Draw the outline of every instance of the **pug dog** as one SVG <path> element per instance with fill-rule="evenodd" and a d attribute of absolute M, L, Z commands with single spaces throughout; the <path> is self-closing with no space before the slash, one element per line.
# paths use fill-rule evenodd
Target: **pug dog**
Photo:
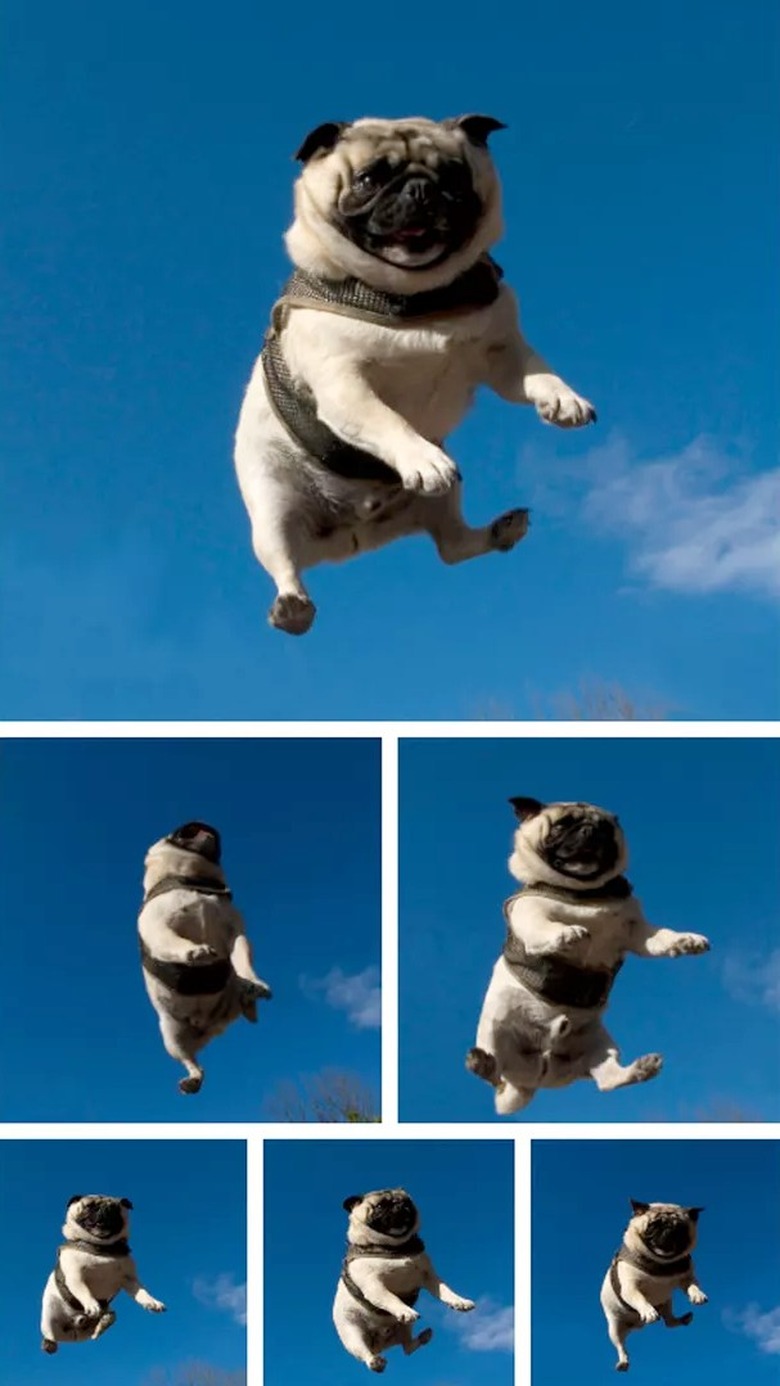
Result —
<path fill-rule="evenodd" d="M 595 408 L 560 379 L 522 336 L 516 299 L 489 253 L 503 232 L 499 178 L 488 149 L 488 137 L 504 125 L 490 116 L 470 115 L 438 122 L 423 117 L 326 122 L 306 136 L 296 155 L 303 169 L 296 183 L 294 220 L 284 240 L 296 269 L 272 311 L 271 325 L 245 395 L 236 434 L 235 459 L 239 484 L 249 514 L 255 554 L 278 588 L 269 616 L 271 625 L 296 636 L 309 630 L 316 613 L 301 572 L 321 562 L 343 560 L 409 534 L 428 533 L 445 564 L 512 549 L 527 534 L 528 510 L 514 508 L 482 527 L 471 528 L 461 514 L 460 475 L 444 444 L 482 384 L 512 403 L 532 404 L 543 421 L 566 429 L 594 422 Z"/>
<path fill-rule="evenodd" d="M 65 1240 L 58 1250 L 55 1268 L 48 1278 L 43 1295 L 41 1324 L 42 1350 L 48 1354 L 57 1353 L 59 1343 L 95 1341 L 115 1323 L 116 1315 L 110 1303 L 122 1289 L 141 1307 L 153 1313 L 165 1312 L 165 1305 L 150 1295 L 140 1282 L 127 1240 L 129 1228 L 128 1212 L 134 1207 L 128 1199 L 99 1195 L 76 1195 L 69 1200 L 62 1232 Z"/>
<path fill-rule="evenodd" d="M 256 974 L 242 916 L 234 906 L 221 866 L 221 840 L 218 830 L 202 822 L 188 822 L 152 845 L 145 858 L 144 897 L 138 920 L 143 976 L 147 994 L 158 1016 L 163 1043 L 168 1054 L 184 1066 L 187 1076 L 179 1081 L 179 1090 L 187 1095 L 200 1091 L 205 1072 L 195 1056 L 240 1016 L 255 1024 L 258 1000 L 271 998 L 271 987 Z"/>
<path fill-rule="evenodd" d="M 405 1188 L 393 1188 L 348 1197 L 342 1205 L 349 1215 L 347 1249 L 333 1307 L 335 1329 L 345 1349 L 374 1372 L 381 1373 L 387 1366 L 385 1351 L 399 1345 L 407 1357 L 432 1340 L 432 1329 L 425 1329 L 414 1337 L 412 1325 L 421 1317 L 414 1307 L 422 1288 L 457 1312 L 469 1312 L 475 1303 L 456 1294 L 438 1277 L 419 1234 L 419 1211 Z"/>
<path fill-rule="evenodd" d="M 696 1243 L 698 1218 L 703 1208 L 686 1208 L 675 1204 L 643 1203 L 631 1200 L 633 1212 L 620 1247 L 613 1260 L 602 1284 L 601 1302 L 607 1321 L 609 1337 L 618 1354 L 616 1370 L 623 1372 L 629 1370 L 629 1360 L 624 1344 L 629 1333 L 661 1319 L 667 1327 L 688 1326 L 693 1316 L 690 1311 L 677 1318 L 673 1313 L 672 1298 L 674 1290 L 683 1291 L 693 1306 L 706 1304 L 707 1297 L 698 1284 L 691 1256 Z"/>
<path fill-rule="evenodd" d="M 508 934 L 484 999 L 474 1048 L 467 1054 L 467 1068 L 493 1086 L 497 1114 L 508 1115 L 525 1108 L 540 1088 L 558 1088 L 590 1076 L 602 1092 L 654 1079 L 663 1065 L 660 1053 L 645 1054 L 623 1067 L 617 1045 L 602 1023 L 612 985 L 628 952 L 646 958 L 667 958 L 704 953 L 711 946 L 703 935 L 658 928 L 648 923 L 624 873 L 628 859 L 626 841 L 617 816 L 588 803 L 545 803 L 529 798 L 510 799 L 519 822 L 509 863 L 510 873 L 525 884 L 503 905 Z"/>

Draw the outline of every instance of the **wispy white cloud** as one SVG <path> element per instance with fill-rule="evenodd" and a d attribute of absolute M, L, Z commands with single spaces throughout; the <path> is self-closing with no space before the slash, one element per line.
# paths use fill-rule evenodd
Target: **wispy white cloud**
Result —
<path fill-rule="evenodd" d="M 514 1347 L 514 1309 L 510 1306 L 503 1306 L 488 1297 L 478 1300 L 475 1310 L 465 1314 L 449 1317 L 446 1322 L 457 1332 L 462 1344 L 466 1349 L 477 1352 L 505 1351 L 512 1352 Z"/>
<path fill-rule="evenodd" d="M 381 996 L 379 967 L 369 966 L 361 972 L 353 975 L 345 974 L 341 968 L 335 967 L 323 978 L 313 979 L 303 978 L 301 984 L 304 991 L 310 995 L 322 996 L 328 1006 L 346 1013 L 351 1024 L 359 1029 L 379 1029 L 381 1022 Z"/>
<path fill-rule="evenodd" d="M 550 498 L 550 488 L 565 486 L 568 513 L 574 496 L 584 522 L 602 533 L 619 535 L 629 550 L 630 571 L 654 588 L 701 594 L 738 591 L 765 597 L 780 596 L 780 467 L 758 473 L 736 447 L 730 449 L 704 434 L 680 450 L 641 460 L 622 435 L 615 433 L 600 447 L 589 450 L 573 464 L 556 465 L 542 478 L 529 455 L 525 460 L 536 475 L 542 506 Z"/>
<path fill-rule="evenodd" d="M 247 1325 L 247 1300 L 246 1283 L 237 1283 L 231 1274 L 224 1273 L 211 1280 L 204 1278 L 197 1278 L 193 1285 L 193 1292 L 196 1299 L 206 1307 L 227 1313 L 239 1324 Z"/>
<path fill-rule="evenodd" d="M 742 1310 L 727 1310 L 724 1314 L 724 1321 L 729 1329 L 740 1332 L 752 1339 L 761 1352 L 770 1355 L 780 1355 L 780 1305 L 764 1313 L 756 1304 L 751 1304 Z"/>
<path fill-rule="evenodd" d="M 780 1011 L 780 949 L 775 949 L 767 956 L 733 954 L 725 960 L 723 973 L 725 985 L 735 999 L 754 1004 L 762 1004 L 775 1011 Z"/>

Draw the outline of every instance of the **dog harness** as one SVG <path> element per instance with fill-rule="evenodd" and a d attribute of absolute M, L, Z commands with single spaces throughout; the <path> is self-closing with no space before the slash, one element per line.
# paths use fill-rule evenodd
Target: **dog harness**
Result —
<path fill-rule="evenodd" d="M 359 279 L 329 280 L 296 269 L 273 308 L 261 356 L 269 398 L 279 421 L 308 454 L 333 473 L 347 479 L 400 485 L 398 474 L 381 459 L 338 438 L 318 417 L 312 391 L 303 383 L 293 381 L 281 344 L 281 335 L 290 308 L 303 307 L 345 315 L 382 326 L 414 324 L 465 313 L 491 305 L 497 299 L 503 270 L 487 255 L 448 286 L 411 295 L 394 294 L 373 288 Z"/>
<path fill-rule="evenodd" d="M 80 1315 L 84 1313 L 84 1307 L 68 1287 L 62 1270 L 60 1258 L 63 1250 L 70 1249 L 81 1250 L 105 1259 L 120 1259 L 130 1255 L 130 1248 L 126 1241 L 114 1242 L 108 1247 L 81 1240 L 71 1240 L 58 1248 L 54 1272 L 55 1284 L 62 1300 L 73 1313 Z M 102 1310 L 107 1309 L 115 1295 L 107 1299 L 98 1300 Z"/>
<path fill-rule="evenodd" d="M 630 1264 L 644 1273 L 659 1278 L 678 1277 L 690 1271 L 691 1261 L 689 1254 L 669 1262 L 661 1262 L 649 1255 L 632 1250 L 623 1242 L 613 1258 L 610 1267 L 610 1285 L 621 1307 L 627 1315 L 639 1321 L 639 1316 L 636 1310 L 626 1302 L 621 1293 L 617 1267 L 619 1262 Z"/>
<path fill-rule="evenodd" d="M 222 993 L 227 985 L 232 971 L 232 963 L 228 958 L 201 965 L 161 960 L 152 955 L 143 940 L 139 939 L 142 965 L 148 973 L 178 995 L 189 997 Z M 215 881 L 207 881 L 173 875 L 165 877 L 145 894 L 143 902 L 144 907 L 154 898 L 164 893 L 177 889 L 186 889 L 202 895 L 215 896 L 228 901 L 232 900 L 232 893 L 227 886 Z"/>
<path fill-rule="evenodd" d="M 623 964 L 622 959 L 609 969 L 589 969 L 576 966 L 555 955 L 547 956 L 530 956 L 510 926 L 511 907 L 518 899 L 539 896 L 561 901 L 568 904 L 607 904 L 627 899 L 632 895 L 632 887 L 624 877 L 618 877 L 601 887 L 579 891 L 542 882 L 529 883 L 504 902 L 503 910 L 507 931 L 503 954 L 505 961 L 515 978 L 534 993 L 552 1004 L 582 1009 L 602 1008 L 606 1004 L 615 979 Z"/>
<path fill-rule="evenodd" d="M 343 1261 L 341 1278 L 349 1293 L 363 1306 L 379 1317 L 390 1319 L 395 1318 L 391 1312 L 376 1306 L 369 1300 L 355 1282 L 349 1270 L 350 1263 L 358 1258 L 369 1256 L 373 1258 L 398 1259 L 421 1254 L 426 1249 L 420 1236 L 414 1235 L 401 1246 L 395 1247 L 374 1245 L 349 1247 Z M 414 1306 L 419 1296 L 419 1289 L 396 1295 L 405 1304 L 410 1307 Z"/>

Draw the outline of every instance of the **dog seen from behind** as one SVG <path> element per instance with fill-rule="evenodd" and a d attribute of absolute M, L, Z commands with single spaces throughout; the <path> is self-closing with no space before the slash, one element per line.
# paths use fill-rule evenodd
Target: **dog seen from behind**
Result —
<path fill-rule="evenodd" d="M 257 1020 L 257 1000 L 271 998 L 270 986 L 256 974 L 242 916 L 235 907 L 221 867 L 221 842 L 218 830 L 202 822 L 188 822 L 152 845 L 145 858 L 144 897 L 138 921 L 144 982 L 150 1000 L 158 1016 L 163 1043 L 168 1054 L 183 1065 L 187 1075 L 178 1083 L 181 1093 L 198 1093 L 205 1073 L 196 1055 L 240 1016 L 253 1023 Z"/>

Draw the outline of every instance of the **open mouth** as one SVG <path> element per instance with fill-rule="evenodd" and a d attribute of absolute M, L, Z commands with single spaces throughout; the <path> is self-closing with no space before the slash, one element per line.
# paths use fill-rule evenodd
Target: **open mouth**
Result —
<path fill-rule="evenodd" d="M 393 1237 L 405 1237 L 414 1226 L 416 1215 L 415 1211 L 409 1200 L 379 1203 L 370 1220 L 370 1225 L 374 1230 Z"/>
<path fill-rule="evenodd" d="M 648 1230 L 646 1236 L 647 1243 L 653 1251 L 660 1255 L 671 1256 L 678 1255 L 686 1251 L 689 1241 L 689 1234 L 686 1226 L 678 1222 L 652 1225 Z"/>

